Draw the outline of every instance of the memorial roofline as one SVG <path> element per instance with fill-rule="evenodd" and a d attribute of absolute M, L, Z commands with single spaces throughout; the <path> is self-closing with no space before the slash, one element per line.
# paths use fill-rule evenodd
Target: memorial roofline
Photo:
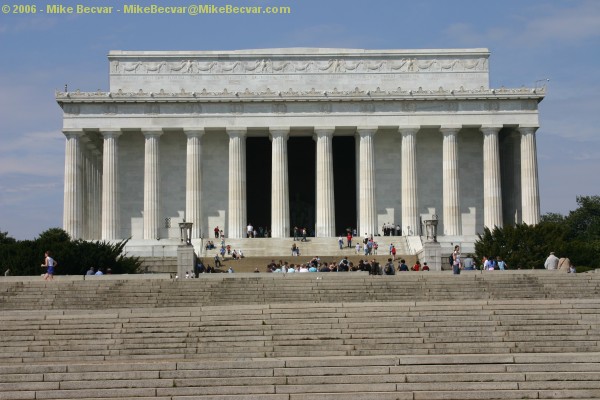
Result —
<path fill-rule="evenodd" d="M 225 90 L 218 92 L 207 91 L 193 92 L 182 92 L 172 93 L 163 91 L 155 92 L 145 92 L 141 90 L 134 92 L 105 92 L 101 91 L 91 92 L 74 91 L 70 92 L 55 91 L 56 102 L 63 103 L 86 102 L 90 103 L 105 102 L 154 102 L 163 101 L 172 102 L 203 101 L 322 101 L 326 100 L 353 101 L 434 100 L 487 100 L 534 99 L 540 102 L 544 99 L 546 92 L 545 88 L 526 88 L 510 89 L 502 87 L 497 89 L 463 90 L 446 90 L 442 88 L 438 90 L 410 90 L 384 91 L 378 89 L 372 90 L 362 90 L 357 88 L 353 91 L 339 91 L 335 89 L 328 91 L 276 91 L 268 90 L 260 92 L 233 92 Z"/>
<path fill-rule="evenodd" d="M 488 48 L 422 49 L 379 49 L 375 50 L 367 49 L 329 48 L 267 48 L 263 49 L 230 50 L 228 51 L 221 50 L 183 51 L 135 51 L 113 50 L 108 52 L 108 58 L 141 58 L 139 57 L 158 58 L 205 57 L 239 57 L 243 58 L 250 57 L 263 57 L 267 56 L 284 57 L 288 56 L 303 57 L 308 57 L 312 56 L 321 57 L 341 56 L 356 57 L 365 56 L 369 57 L 384 56 L 433 56 L 437 55 L 448 56 L 468 55 L 489 56 L 490 52 Z"/>

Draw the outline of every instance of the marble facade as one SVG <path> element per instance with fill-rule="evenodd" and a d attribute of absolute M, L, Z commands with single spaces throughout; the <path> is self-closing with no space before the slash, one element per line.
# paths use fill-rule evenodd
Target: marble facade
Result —
<path fill-rule="evenodd" d="M 270 179 L 271 225 L 273 238 L 291 236 L 288 145 L 289 137 L 304 136 L 315 139 L 316 162 L 314 231 L 318 237 L 336 237 L 334 176 L 332 165 L 332 139 L 339 135 L 356 137 L 356 226 L 359 233 L 380 234 L 383 223 L 400 223 L 404 235 L 420 235 L 422 222 L 435 214 L 440 219 L 439 234 L 451 236 L 474 235 L 487 227 L 523 222 L 535 224 L 540 218 L 536 146 L 539 102 L 545 97 L 544 88 L 489 88 L 489 51 L 485 49 L 415 50 L 365 50 L 301 48 L 233 51 L 167 52 L 113 51 L 109 53 L 110 87 L 108 92 L 57 92 L 56 99 L 63 110 L 63 130 L 66 140 L 64 211 L 63 228 L 75 238 L 116 240 L 130 237 L 149 240 L 180 237 L 177 223 L 185 219 L 194 223 L 193 238 L 211 236 L 213 226 L 222 227 L 230 238 L 245 237 L 247 222 L 246 138 L 268 137 L 272 144 Z"/>

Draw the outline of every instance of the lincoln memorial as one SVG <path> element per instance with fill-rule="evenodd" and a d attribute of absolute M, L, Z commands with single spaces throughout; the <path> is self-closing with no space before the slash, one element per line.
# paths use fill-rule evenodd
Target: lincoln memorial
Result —
<path fill-rule="evenodd" d="M 352 227 L 360 234 L 381 234 L 384 224 L 399 225 L 405 237 L 425 235 L 423 222 L 437 216 L 439 236 L 472 237 L 487 227 L 518 223 L 536 224 L 540 217 L 536 147 L 539 102 L 545 97 L 544 88 L 489 88 L 489 50 L 483 49 L 408 50 L 369 50 L 309 48 L 228 51 L 111 51 L 108 56 L 109 90 L 93 92 L 69 91 L 55 93 L 63 112 L 63 130 L 66 140 L 63 228 L 75 238 L 113 240 L 130 238 L 149 242 L 179 238 L 179 221 L 193 222 L 193 239 L 211 236 L 216 225 L 230 238 L 245 238 L 247 224 L 268 229 L 274 238 L 290 237 L 295 226 L 306 229 L 317 237 L 334 237 Z"/>

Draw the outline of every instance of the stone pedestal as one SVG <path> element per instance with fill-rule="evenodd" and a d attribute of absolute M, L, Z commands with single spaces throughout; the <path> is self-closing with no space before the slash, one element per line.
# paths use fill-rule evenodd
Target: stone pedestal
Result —
<path fill-rule="evenodd" d="M 423 245 L 423 250 L 421 260 L 422 264 L 427 263 L 431 271 L 442 271 L 442 251 L 441 244 L 437 242 L 425 242 Z"/>
<path fill-rule="evenodd" d="M 186 273 L 187 271 L 193 277 L 195 262 L 196 262 L 195 258 L 194 247 L 190 245 L 180 245 L 177 249 L 177 275 L 179 279 L 185 279 Z"/>

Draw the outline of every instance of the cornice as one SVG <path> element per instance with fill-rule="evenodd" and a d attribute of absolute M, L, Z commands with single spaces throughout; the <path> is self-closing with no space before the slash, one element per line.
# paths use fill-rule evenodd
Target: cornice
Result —
<path fill-rule="evenodd" d="M 313 89 L 308 91 L 296 91 L 292 89 L 285 91 L 273 91 L 268 88 L 264 91 L 254 92 L 247 89 L 242 92 L 231 92 L 226 89 L 219 92 L 208 91 L 205 89 L 200 92 L 185 92 L 170 93 L 163 90 L 156 92 L 145 92 L 141 89 L 137 92 L 124 92 L 120 90 L 116 92 L 82 92 L 78 90 L 73 92 L 56 92 L 55 97 L 58 103 L 72 103 L 151 102 L 256 102 L 265 101 L 274 102 L 297 101 L 359 101 L 434 100 L 495 100 L 534 99 L 539 102 L 544 98 L 546 93 L 545 88 L 511 88 L 487 89 L 483 88 L 467 90 L 463 88 L 447 90 L 441 87 L 437 90 L 405 90 L 398 88 L 393 91 L 384 91 L 379 88 L 372 90 L 365 90 L 357 87 L 352 91 L 340 91 L 336 89 L 325 91 L 317 91 Z"/>

